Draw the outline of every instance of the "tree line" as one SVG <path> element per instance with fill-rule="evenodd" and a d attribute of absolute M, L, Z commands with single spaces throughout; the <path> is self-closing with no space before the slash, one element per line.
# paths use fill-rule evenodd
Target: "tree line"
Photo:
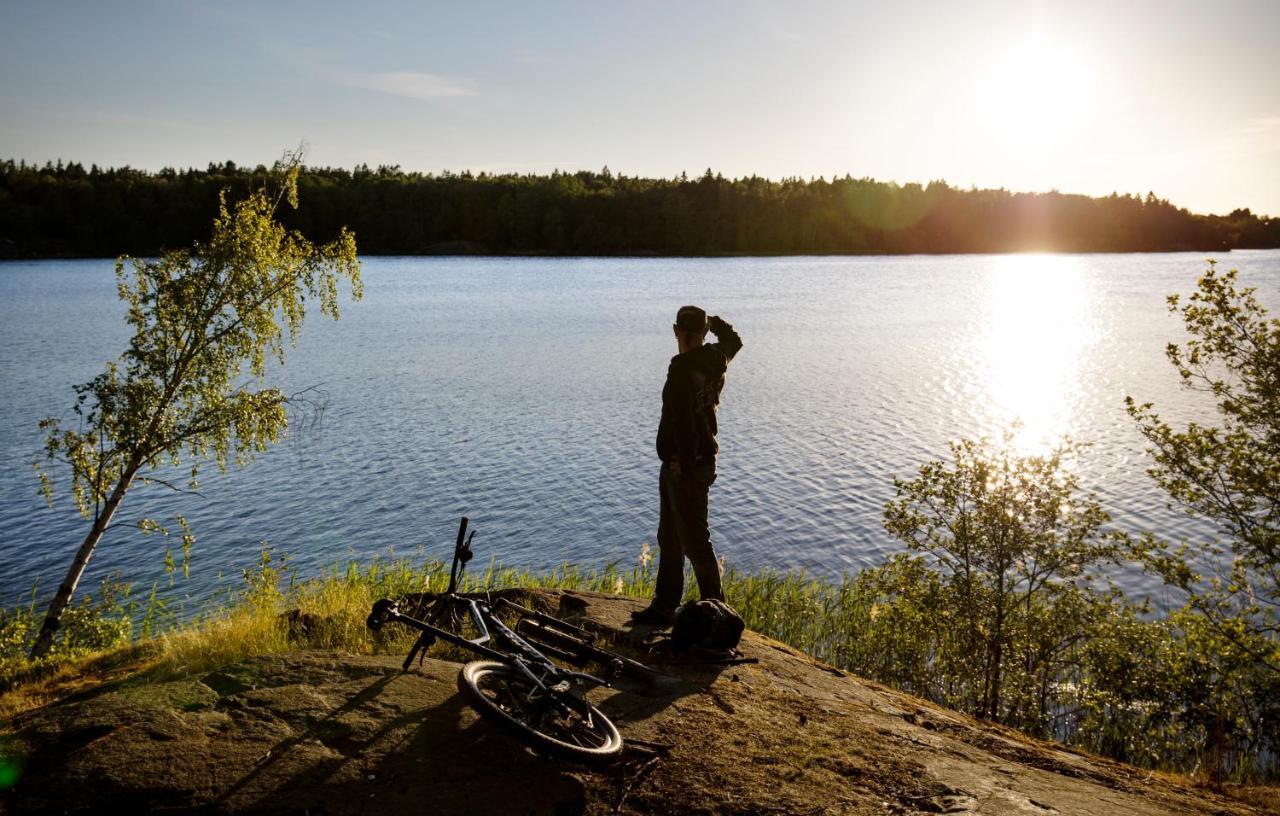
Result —
<path fill-rule="evenodd" d="M 602 171 L 554 172 L 548 175 L 405 172 L 397 166 L 308 167 L 299 175 L 298 188 L 308 207 L 282 215 L 285 225 L 316 241 L 331 241 L 344 227 L 359 234 L 364 254 L 683 255 L 843 253 L 953 253 L 1045 250 L 1073 252 L 1196 251 L 1280 247 L 1280 217 L 1259 216 L 1243 208 L 1226 215 L 1196 215 L 1152 194 L 1094 197 L 1057 193 L 1017 193 L 1002 189 L 959 189 L 941 181 L 902 184 L 850 177 L 772 180 L 756 176 L 728 179 L 709 170 L 699 177 L 642 178 Z M 70 257 L 151 256 L 207 239 L 222 190 L 237 198 L 263 183 L 269 169 L 214 163 L 203 169 L 85 168 L 77 162 L 37 165 L 9 159 L 0 163 L 0 257 Z"/>

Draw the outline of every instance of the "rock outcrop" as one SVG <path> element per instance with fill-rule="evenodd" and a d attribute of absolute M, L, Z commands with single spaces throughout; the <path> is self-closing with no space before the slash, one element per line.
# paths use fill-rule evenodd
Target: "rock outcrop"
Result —
<path fill-rule="evenodd" d="M 756 663 L 736 665 L 663 664 L 653 683 L 626 681 L 592 695 L 634 746 L 615 767 L 594 772 L 536 756 L 468 709 L 455 690 L 459 664 L 430 657 L 408 674 L 400 670 L 401 656 L 359 656 L 313 652 L 255 658 L 196 677 L 158 682 L 135 677 L 20 716 L 7 729 L 26 757 L 20 782 L 0 798 L 7 812 L 120 812 L 466 814 L 913 814 L 917 813 L 1050 814 L 1253 814 L 1247 805 L 1117 763 L 1086 756 L 948 711 L 825 666 L 778 642 L 748 632 L 741 650 Z M 544 603 L 562 601 L 627 649 L 634 636 L 625 622 L 636 601 L 584 593 L 542 593 Z"/>

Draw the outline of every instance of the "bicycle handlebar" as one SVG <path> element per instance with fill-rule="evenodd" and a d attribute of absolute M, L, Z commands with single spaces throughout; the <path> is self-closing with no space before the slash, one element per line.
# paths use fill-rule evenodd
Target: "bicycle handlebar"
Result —
<path fill-rule="evenodd" d="M 366 624 L 369 629 L 376 632 L 380 630 L 385 623 L 394 616 L 398 616 L 398 611 L 396 603 L 388 599 L 383 599 L 375 602 L 369 615 L 366 620 Z"/>
<path fill-rule="evenodd" d="M 470 547 L 471 541 L 474 537 L 475 531 L 471 531 L 471 536 L 467 538 L 467 532 L 469 521 L 468 517 L 462 515 L 460 522 L 455 545 L 453 560 L 451 566 L 449 587 L 446 593 L 451 594 L 456 592 L 458 583 L 467 563 L 471 560 L 473 554 Z"/>

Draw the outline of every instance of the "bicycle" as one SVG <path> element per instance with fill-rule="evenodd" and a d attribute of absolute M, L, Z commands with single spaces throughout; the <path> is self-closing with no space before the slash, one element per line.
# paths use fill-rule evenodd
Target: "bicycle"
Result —
<path fill-rule="evenodd" d="M 485 659 L 466 663 L 458 673 L 458 691 L 477 712 L 540 753 L 584 764 L 606 764 L 618 757 L 624 742 L 615 725 L 585 698 L 588 691 L 605 686 L 623 672 L 650 676 L 648 667 L 597 646 L 591 632 L 501 597 L 493 604 L 458 594 L 458 584 L 473 553 L 471 546 L 474 530 L 467 536 L 468 518 L 461 518 L 447 591 L 435 599 L 425 622 L 399 612 L 396 602 L 386 598 L 375 602 L 366 623 L 375 632 L 388 623 L 400 623 L 421 632 L 402 665 L 407 672 L 416 656 L 420 663 L 426 651 L 437 639 L 478 654 Z M 437 625 L 446 616 L 458 622 L 457 609 L 464 610 L 478 636 L 468 638 Z M 549 656 L 577 665 L 598 661 L 607 668 L 604 678 L 559 667 Z M 503 623 L 496 614 L 509 609 L 522 615 L 514 630 Z M 490 647 L 491 632 L 508 648 L 506 652 Z"/>

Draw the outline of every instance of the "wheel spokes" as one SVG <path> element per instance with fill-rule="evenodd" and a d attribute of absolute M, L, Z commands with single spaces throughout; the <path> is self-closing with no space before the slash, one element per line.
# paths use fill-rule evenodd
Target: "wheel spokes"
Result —
<path fill-rule="evenodd" d="M 493 671 L 478 679 L 477 687 L 493 701 L 494 706 L 524 726 L 562 744 L 590 750 L 599 750 L 607 746 L 610 740 L 607 732 L 602 729 L 590 710 L 584 714 L 573 707 L 561 703 L 553 696 L 537 696 L 540 690 L 523 677 L 510 672 Z"/>

